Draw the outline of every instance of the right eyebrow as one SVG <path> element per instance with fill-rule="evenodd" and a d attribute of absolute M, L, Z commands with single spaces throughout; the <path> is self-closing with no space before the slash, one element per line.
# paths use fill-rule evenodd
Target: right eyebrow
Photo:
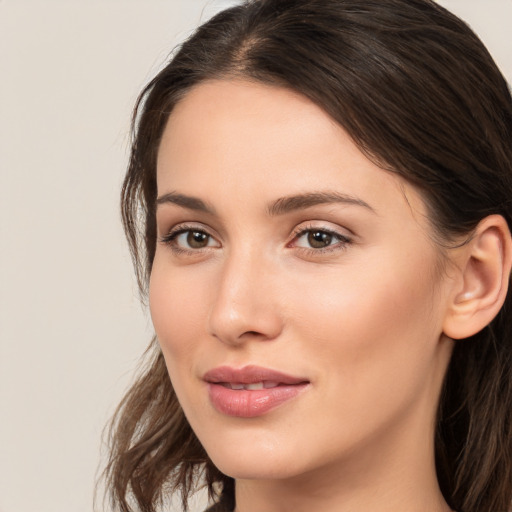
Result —
<path fill-rule="evenodd" d="M 158 197 L 156 201 L 157 206 L 163 204 L 169 203 L 173 204 L 189 209 L 211 214 L 215 214 L 214 208 L 206 203 L 202 200 L 196 197 L 190 196 L 185 195 L 174 192 L 170 192 Z"/>

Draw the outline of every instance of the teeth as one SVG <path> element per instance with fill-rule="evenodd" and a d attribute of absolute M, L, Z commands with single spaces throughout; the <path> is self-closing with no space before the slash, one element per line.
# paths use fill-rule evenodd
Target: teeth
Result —
<path fill-rule="evenodd" d="M 222 383 L 223 386 L 233 390 L 260 390 L 274 388 L 278 386 L 280 382 L 274 381 L 264 381 L 260 382 L 247 384 L 239 383 Z"/>
<path fill-rule="evenodd" d="M 264 385 L 262 381 L 258 383 L 247 384 L 243 387 L 247 390 L 260 390 L 264 389 Z"/>

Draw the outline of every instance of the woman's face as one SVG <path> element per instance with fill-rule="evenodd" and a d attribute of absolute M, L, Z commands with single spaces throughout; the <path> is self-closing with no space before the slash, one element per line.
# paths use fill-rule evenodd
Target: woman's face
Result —
<path fill-rule="evenodd" d="M 400 178 L 377 167 L 361 153 L 346 133 L 312 102 L 288 90 L 241 81 L 213 81 L 197 86 L 177 105 L 166 126 L 158 156 L 158 239 L 150 286 L 151 314 L 173 385 L 188 420 L 214 463 L 225 473 L 236 478 L 288 478 L 359 461 L 374 462 L 365 467 L 378 467 L 383 461 L 412 464 L 404 459 L 432 451 L 432 435 L 436 406 L 451 347 L 442 330 L 450 280 L 440 268 L 438 253 L 432 242 L 424 205 L 417 192 Z"/>

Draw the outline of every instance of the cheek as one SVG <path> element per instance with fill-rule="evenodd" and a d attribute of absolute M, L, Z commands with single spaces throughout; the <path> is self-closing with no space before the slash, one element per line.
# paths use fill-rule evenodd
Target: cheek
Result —
<path fill-rule="evenodd" d="M 149 295 L 149 301 L 151 316 L 155 332 L 166 363 L 168 373 L 174 390 L 187 417 L 194 416 L 193 400 L 189 397 L 195 396 L 193 384 L 197 381 L 195 367 L 199 345 L 204 336 L 204 321 L 206 314 L 206 291 L 204 286 L 199 286 L 198 276 L 187 276 L 187 272 L 173 268 L 166 263 L 165 256 L 157 253 L 153 266 L 150 282 Z"/>
<path fill-rule="evenodd" d="M 361 266 L 353 265 L 347 266 L 347 270 L 302 282 L 302 286 L 307 286 L 308 294 L 302 301 L 292 303 L 297 309 L 289 313 L 291 318 L 295 318 L 297 334 L 294 338 L 302 340 L 302 351 L 307 351 L 312 359 L 320 359 L 324 370 L 318 377 L 321 381 L 330 379 L 328 385 L 338 386 L 351 390 L 351 396 L 357 393 L 361 400 L 353 400 L 354 404 L 363 403 L 369 399 L 391 395 L 393 389 L 399 395 L 403 394 L 405 389 L 417 389 L 428 376 L 441 330 L 441 324 L 435 312 L 436 299 L 433 292 L 430 265 L 424 264 L 421 256 L 403 263 L 398 255 L 393 255 L 394 265 L 371 265 L 361 262 Z"/>
<path fill-rule="evenodd" d="M 207 302 L 206 296 L 208 292 L 207 279 L 202 282 L 196 271 L 192 277 L 188 271 L 177 270 L 165 264 L 165 258 L 158 254 L 155 258 L 150 281 L 149 296 L 149 301 L 151 316 L 157 337 L 168 365 L 181 365 L 190 366 L 189 360 L 193 357 L 196 345 L 205 326 Z"/>

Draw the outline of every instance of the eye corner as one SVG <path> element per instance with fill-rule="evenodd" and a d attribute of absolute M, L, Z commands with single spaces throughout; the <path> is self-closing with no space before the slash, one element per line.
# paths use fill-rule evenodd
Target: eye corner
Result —
<path fill-rule="evenodd" d="M 286 244 L 286 248 L 297 249 L 303 252 L 308 252 L 309 254 L 319 256 L 326 253 L 346 250 L 348 246 L 354 243 L 354 237 L 331 227 L 320 225 L 309 224 L 300 226 L 293 231 L 291 240 Z M 300 243 L 302 238 L 305 243 Z"/>
<path fill-rule="evenodd" d="M 223 247 L 218 238 L 206 227 L 202 225 L 181 223 L 171 227 L 165 235 L 158 237 L 158 242 L 164 246 L 169 248 L 177 255 L 185 255 L 196 256 L 212 249 L 217 249 Z"/>

